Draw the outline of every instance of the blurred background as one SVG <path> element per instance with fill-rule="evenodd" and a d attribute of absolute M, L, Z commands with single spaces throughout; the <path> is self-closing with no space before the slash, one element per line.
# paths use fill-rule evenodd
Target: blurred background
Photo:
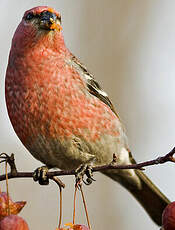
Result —
<path fill-rule="evenodd" d="M 175 145 L 175 121 L 175 35 L 175 1 L 171 0 L 148 1 L 132 0 L 97 0 L 93 1 L 81 0 L 26 0 L 0 0 L 0 26 L 1 30 L 0 37 L 0 129 L 0 152 L 15 153 L 17 166 L 20 171 L 32 171 L 42 164 L 30 155 L 21 143 L 12 128 L 7 114 L 4 95 L 4 87 L 5 73 L 12 36 L 24 13 L 28 9 L 38 5 L 48 5 L 57 9 L 62 15 L 65 41 L 70 50 L 86 65 L 110 96 L 126 128 L 131 150 L 138 162 L 152 159 L 169 151 Z M 154 230 L 158 229 L 133 197 L 118 184 L 96 172 L 94 177 L 97 181 L 84 189 L 93 230 L 118 229 L 122 230 L 149 229 Z M 58 205 L 59 197 L 57 185 L 52 182 L 47 186 L 40 186 L 31 179 L 14 179 L 9 181 L 10 194 L 13 200 L 27 200 L 27 205 L 21 213 L 28 223 L 31 230 L 38 229 L 47 230 L 56 228 L 58 221 Z M 175 200 L 175 188 L 174 179 L 175 168 L 173 164 L 167 164 L 146 168 L 146 173 L 171 200 Z M 72 222 L 74 178 L 70 176 L 62 178 L 66 186 L 63 195 L 63 223 Z M 78 194 L 76 218 L 76 223 L 86 223 L 82 202 Z M 5 190 L 5 182 L 0 182 L 1 189 Z M 4 173 L 3 167 L 1 166 L 0 174 Z"/>

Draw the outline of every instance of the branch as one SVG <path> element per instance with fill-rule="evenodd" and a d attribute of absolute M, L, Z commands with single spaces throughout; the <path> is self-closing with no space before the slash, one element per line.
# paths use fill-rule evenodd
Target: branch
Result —
<path fill-rule="evenodd" d="M 134 169 L 143 170 L 143 167 L 151 166 L 154 165 L 163 164 L 167 162 L 174 162 L 175 164 L 175 159 L 173 156 L 175 153 L 175 146 L 169 153 L 161 157 L 159 157 L 153 160 L 147 161 L 140 163 L 136 164 L 124 165 L 117 165 L 117 158 L 115 154 L 113 155 L 113 159 L 111 163 L 109 164 L 104 165 L 100 166 L 92 167 L 92 172 L 95 172 L 110 169 Z M 0 156 L 1 159 L 5 159 L 6 157 L 6 160 L 8 163 L 10 165 L 11 171 L 12 172 L 8 173 L 8 179 L 15 178 L 32 178 L 33 176 L 33 172 L 21 172 L 17 171 L 14 158 L 14 154 L 13 154 L 10 156 L 4 153 L 3 152 Z M 53 179 L 53 177 L 58 176 L 72 175 L 76 175 L 76 170 L 61 170 L 57 171 L 48 172 L 48 174 L 47 174 L 49 179 Z M 5 174 L 0 176 L 0 181 L 6 180 L 6 176 Z M 1 160 L 0 163 L 5 161 L 5 160 Z"/>

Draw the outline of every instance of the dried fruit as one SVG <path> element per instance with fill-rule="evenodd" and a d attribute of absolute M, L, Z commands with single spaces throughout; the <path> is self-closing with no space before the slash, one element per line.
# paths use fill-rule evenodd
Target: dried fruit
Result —
<path fill-rule="evenodd" d="M 16 215 L 11 215 L 6 217 L 0 221 L 0 230 L 29 230 L 28 226 L 26 222 L 23 218 Z"/>
<path fill-rule="evenodd" d="M 174 230 L 175 228 L 175 202 L 173 202 L 168 205 L 167 206 L 164 210 L 162 216 L 162 223 L 164 230 Z"/>
<path fill-rule="evenodd" d="M 9 196 L 9 201 L 8 201 L 8 197 L 6 192 L 1 192 L 0 195 L 0 220 L 9 215 L 9 213 L 11 214 L 15 215 L 19 213 L 26 203 L 26 201 L 23 201 L 13 202 Z M 9 212 L 8 211 L 8 204 L 9 202 Z"/>

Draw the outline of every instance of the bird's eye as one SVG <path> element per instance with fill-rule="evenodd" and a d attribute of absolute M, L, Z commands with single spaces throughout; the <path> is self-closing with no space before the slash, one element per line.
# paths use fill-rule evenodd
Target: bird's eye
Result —
<path fill-rule="evenodd" d="M 27 20 L 31 20 L 34 16 L 34 14 L 30 12 L 30 13 L 27 14 L 25 18 Z"/>

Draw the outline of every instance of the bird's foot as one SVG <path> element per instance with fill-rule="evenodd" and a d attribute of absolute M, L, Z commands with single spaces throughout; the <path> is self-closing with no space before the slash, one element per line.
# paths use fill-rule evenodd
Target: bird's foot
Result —
<path fill-rule="evenodd" d="M 93 178 L 92 167 L 89 165 L 83 164 L 85 165 L 80 165 L 76 170 L 75 179 L 76 177 L 76 185 L 80 184 L 82 181 L 87 185 L 89 185 L 94 181 L 96 180 Z M 84 176 L 85 174 L 87 178 L 85 179 L 87 180 L 84 180 Z"/>
<path fill-rule="evenodd" d="M 46 166 L 42 166 L 38 168 L 34 171 L 33 175 L 33 179 L 34 181 L 38 181 L 40 185 L 48 185 L 49 183 L 49 179 L 47 173 L 48 175 L 48 167 Z"/>

